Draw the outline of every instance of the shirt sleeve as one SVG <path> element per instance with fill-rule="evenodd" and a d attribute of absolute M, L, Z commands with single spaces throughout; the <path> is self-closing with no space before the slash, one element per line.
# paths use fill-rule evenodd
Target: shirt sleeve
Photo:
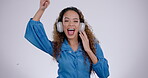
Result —
<path fill-rule="evenodd" d="M 104 57 L 102 50 L 99 44 L 100 43 L 96 43 L 96 55 L 98 59 L 98 62 L 97 63 L 92 65 L 93 70 L 95 71 L 99 78 L 107 78 L 109 75 L 109 69 L 108 62 Z"/>
<path fill-rule="evenodd" d="M 43 27 L 43 24 L 39 21 L 35 21 L 31 19 L 33 18 L 31 18 L 27 25 L 27 26 L 25 34 L 25 38 L 31 43 L 38 48 L 47 53 L 51 55 L 52 56 L 53 55 L 53 51 L 52 42 L 49 40 L 48 39 L 46 35 L 45 31 Z"/>

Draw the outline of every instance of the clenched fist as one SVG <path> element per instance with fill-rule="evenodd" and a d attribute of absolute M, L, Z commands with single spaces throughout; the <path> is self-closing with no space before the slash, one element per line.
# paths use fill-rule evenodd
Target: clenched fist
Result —
<path fill-rule="evenodd" d="M 50 4 L 50 0 L 40 0 L 40 8 L 41 10 L 45 10 L 48 6 Z"/>

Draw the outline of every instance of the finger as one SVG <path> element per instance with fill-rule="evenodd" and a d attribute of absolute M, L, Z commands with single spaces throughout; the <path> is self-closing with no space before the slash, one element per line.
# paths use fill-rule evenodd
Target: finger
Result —
<path fill-rule="evenodd" d="M 82 32 L 85 38 L 88 39 L 88 38 L 85 31 Z"/>
<path fill-rule="evenodd" d="M 81 31 L 80 36 L 83 43 L 87 43 L 88 41 L 84 36 L 82 33 Z"/>
<path fill-rule="evenodd" d="M 85 42 L 87 41 L 88 42 L 89 41 L 85 32 L 83 32 L 85 31 L 81 32 L 83 38 Z"/>
<path fill-rule="evenodd" d="M 47 7 L 49 3 L 47 2 L 45 2 L 45 7 Z"/>
<path fill-rule="evenodd" d="M 50 1 L 48 0 L 46 0 L 45 5 L 47 8 L 50 3 Z"/>
<path fill-rule="evenodd" d="M 43 1 L 43 6 L 46 6 L 46 1 L 47 0 Z"/>
<path fill-rule="evenodd" d="M 50 2 L 47 0 L 42 0 L 41 3 L 44 7 L 45 6 Z"/>
<path fill-rule="evenodd" d="M 82 40 L 82 35 L 81 31 L 79 35 L 80 37 Z"/>
<path fill-rule="evenodd" d="M 84 41 L 84 37 L 81 31 L 79 35 L 82 41 Z"/>
<path fill-rule="evenodd" d="M 45 2 L 45 0 L 41 0 L 40 3 L 41 6 L 44 6 Z"/>
<path fill-rule="evenodd" d="M 46 3 L 50 4 L 50 1 L 48 0 L 46 0 Z"/>

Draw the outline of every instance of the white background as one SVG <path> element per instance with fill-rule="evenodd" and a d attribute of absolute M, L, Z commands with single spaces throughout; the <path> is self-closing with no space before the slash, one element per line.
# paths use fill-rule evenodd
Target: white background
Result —
<path fill-rule="evenodd" d="M 108 59 L 110 68 L 110 74 L 109 78 L 148 78 L 148 20 L 148 0 L 51 0 L 51 5 L 47 9 L 44 14 L 41 20 L 44 25 L 48 38 L 52 40 L 53 25 L 60 11 L 64 8 L 68 6 L 75 6 L 80 9 L 83 13 L 87 21 L 92 27 L 94 33 L 96 37 L 100 40 L 100 44 L 104 52 L 105 57 Z M 51 56 L 33 46 L 25 38 L 24 40 L 24 35 L 27 23 L 31 17 L 33 17 L 39 7 L 39 0 L 1 0 L 0 3 L 0 78 L 57 78 L 57 71 L 58 67 L 56 61 L 53 60 Z M 98 78 L 93 73 L 92 78 Z"/>

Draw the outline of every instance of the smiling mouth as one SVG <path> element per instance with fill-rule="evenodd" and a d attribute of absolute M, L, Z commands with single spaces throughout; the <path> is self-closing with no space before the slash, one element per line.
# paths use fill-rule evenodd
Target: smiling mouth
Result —
<path fill-rule="evenodd" d="M 68 33 L 68 35 L 73 35 L 75 31 L 75 29 L 67 29 Z"/>

